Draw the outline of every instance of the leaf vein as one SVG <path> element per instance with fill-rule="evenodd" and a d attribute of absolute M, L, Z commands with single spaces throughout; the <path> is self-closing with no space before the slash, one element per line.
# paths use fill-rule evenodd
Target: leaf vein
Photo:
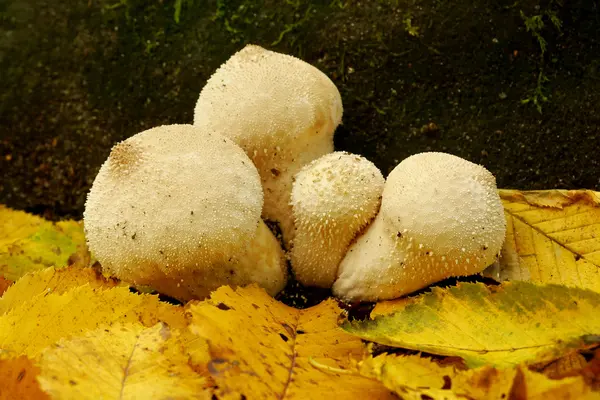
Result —
<path fill-rule="evenodd" d="M 294 370 L 296 366 L 296 361 L 297 355 L 296 348 L 297 340 L 298 336 L 296 332 L 298 329 L 300 321 L 300 313 L 297 313 L 295 322 L 293 328 L 294 329 L 293 340 L 291 347 L 292 354 L 291 357 L 291 364 L 288 372 L 288 376 L 283 388 L 282 393 L 278 397 L 280 400 L 285 398 L 287 394 L 288 389 L 291 383 Z"/>
<path fill-rule="evenodd" d="M 508 210 L 504 210 L 512 216 L 525 224 L 538 233 L 547 238 L 552 242 L 556 244 L 570 252 L 583 258 L 584 258 L 592 264 L 599 268 L 600 266 L 593 262 L 588 259 L 585 254 L 581 254 L 575 251 L 564 244 L 559 242 L 537 227 L 531 224 L 524 219 Z M 539 268 L 539 261 L 538 266 Z M 537 261 L 537 255 L 536 258 Z M 552 232 L 555 233 L 557 232 Z"/>
<path fill-rule="evenodd" d="M 562 228 L 557 230 L 545 232 L 548 234 L 555 234 L 564 232 L 569 230 L 576 229 L 580 229 L 593 226 L 598 224 L 597 222 L 593 222 L 591 223 L 582 225 L 572 226 L 571 226 L 567 228 Z M 541 224 L 550 221 L 554 221 L 552 220 L 547 220 L 545 221 L 541 221 L 537 223 L 531 224 L 530 225 L 534 227 L 536 227 Z M 567 218 L 562 218 L 565 219 Z"/>
<path fill-rule="evenodd" d="M 134 354 L 139 342 L 140 337 L 139 334 L 136 338 L 136 340 L 132 349 L 126 365 L 123 371 L 123 377 L 121 381 L 121 387 L 119 397 L 119 399 L 123 399 L 125 386 L 126 381 L 129 375 L 129 369 L 130 369 L 133 357 Z"/>

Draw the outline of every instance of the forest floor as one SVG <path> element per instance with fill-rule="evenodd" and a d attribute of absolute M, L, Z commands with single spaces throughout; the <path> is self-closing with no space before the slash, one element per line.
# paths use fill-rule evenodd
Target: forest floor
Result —
<path fill-rule="evenodd" d="M 222 0 L 92 0 L 67 2 L 56 0 L 11 0 L 0 2 L 0 203 L 40 214 L 50 218 L 81 217 L 88 189 L 113 144 L 149 127 L 172 123 L 191 123 L 197 96 L 212 71 L 248 42 L 299 57 L 323 70 L 338 85 L 344 104 L 343 124 L 335 135 L 336 148 L 362 154 L 371 160 L 386 174 L 401 160 L 414 153 L 431 150 L 448 152 L 484 165 L 497 177 L 498 187 L 523 189 L 568 188 L 600 189 L 600 165 L 597 155 L 600 139 L 600 16 L 598 1 L 559 1 L 415 0 L 382 1 Z"/>

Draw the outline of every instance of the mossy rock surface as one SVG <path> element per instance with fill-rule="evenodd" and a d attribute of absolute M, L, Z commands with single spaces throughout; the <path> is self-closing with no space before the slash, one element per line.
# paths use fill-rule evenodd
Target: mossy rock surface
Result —
<path fill-rule="evenodd" d="M 497 176 L 499 186 L 522 189 L 600 187 L 599 163 L 594 150 L 598 145 L 600 118 L 600 27 L 594 2 L 579 0 L 572 2 L 538 1 L 383 1 L 167 0 L 163 1 L 117 0 L 66 2 L 55 0 L 10 0 L 0 3 L 0 172 L 0 202 L 55 218 L 81 216 L 87 190 L 114 143 L 155 125 L 171 123 L 191 123 L 197 95 L 212 72 L 244 44 L 252 43 L 300 57 L 326 72 L 339 88 L 345 105 L 344 124 L 336 133 L 336 148 L 366 155 L 386 173 L 409 154 L 431 150 L 448 152 L 484 165 Z M 524 18 L 536 17 L 545 25 L 534 31 L 527 29 Z M 536 88 L 542 113 L 532 105 Z M 547 43 L 542 56 L 539 37 Z M 538 85 L 540 72 L 549 80 Z M 552 19 L 563 24 L 558 29 Z"/>

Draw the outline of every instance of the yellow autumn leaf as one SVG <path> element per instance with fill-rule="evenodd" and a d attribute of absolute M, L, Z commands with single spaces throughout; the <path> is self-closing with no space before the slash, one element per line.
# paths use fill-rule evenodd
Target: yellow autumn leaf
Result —
<path fill-rule="evenodd" d="M 116 287 L 111 289 L 93 288 L 88 285 L 84 285 L 69 290 L 64 293 L 41 293 L 13 308 L 0 317 L 0 353 L 16 356 L 22 354 L 34 357 L 46 347 L 61 339 L 80 335 L 89 330 L 118 322 L 123 323 L 133 323 L 138 322 L 146 326 L 151 326 L 161 321 L 176 329 L 185 330 L 186 324 L 181 307 L 174 306 L 158 301 L 158 296 L 133 294 L 125 287 Z"/>
<path fill-rule="evenodd" d="M 586 350 L 584 355 L 580 352 L 573 352 L 562 358 L 549 362 L 534 364 L 528 367 L 534 371 L 539 372 L 552 379 L 561 379 L 567 377 L 582 376 L 588 385 L 594 390 L 600 392 L 600 344 L 593 350 Z"/>
<path fill-rule="evenodd" d="M 37 378 L 40 370 L 28 357 L 23 356 L 12 359 L 0 359 L 0 400 L 18 400 L 22 399 L 33 400 L 46 400 L 50 398 L 47 394 L 42 391 L 38 383 Z"/>
<path fill-rule="evenodd" d="M 11 309 L 32 298 L 41 293 L 56 293 L 60 294 L 70 289 L 87 284 L 92 288 L 110 288 L 117 285 L 116 281 L 107 279 L 91 268 L 66 267 L 58 269 L 51 267 L 26 274 L 4 293 L 0 299 L 0 315 L 4 314 Z"/>
<path fill-rule="evenodd" d="M 591 191 L 577 191 L 555 190 L 522 192 L 513 190 L 499 190 L 504 207 L 507 224 L 507 236 L 501 255 L 499 265 L 492 267 L 485 271 L 485 275 L 501 281 L 510 280 L 519 280 L 543 283 L 553 283 L 584 288 L 600 292 L 600 193 Z"/>
<path fill-rule="evenodd" d="M 367 340 L 391 346 L 422 351 L 434 354 L 462 357 L 470 368 L 488 364 L 498 367 L 509 367 L 524 363 L 540 362 L 559 358 L 567 349 L 578 348 L 586 345 L 586 340 L 598 340 L 596 335 L 600 330 L 600 318 L 594 318 L 600 307 L 600 294 L 592 291 L 556 285 L 538 285 L 526 282 L 508 282 L 500 286 L 490 288 L 482 284 L 461 283 L 457 286 L 444 289 L 433 288 L 432 292 L 398 302 L 399 307 L 393 314 L 376 316 L 373 320 L 347 322 L 342 326 L 346 331 Z M 388 313 L 393 307 L 393 302 L 389 302 L 387 308 Z"/>
<path fill-rule="evenodd" d="M 37 216 L 20 211 L 13 210 L 0 204 L 0 274 L 6 278 L 15 281 L 28 272 L 43 268 L 55 266 L 59 268 L 68 265 L 69 258 L 82 259 L 88 259 L 89 255 L 86 245 L 82 223 L 74 221 L 63 221 L 54 223 Z"/>
<path fill-rule="evenodd" d="M 559 380 L 550 379 L 543 375 L 529 370 L 525 367 L 518 367 L 517 371 L 511 392 L 512 398 L 521 399 L 526 399 L 545 400 L 550 399 L 573 400 L 600 400 L 600 393 L 591 389 L 585 382 L 582 376 L 564 378 Z"/>
<path fill-rule="evenodd" d="M 369 357 L 360 363 L 358 370 L 362 375 L 380 380 L 388 388 L 405 400 L 420 400 L 424 399 L 439 400 L 474 399 L 566 399 L 598 399 L 598 393 L 593 393 L 582 377 L 570 377 L 558 380 L 550 379 L 539 373 L 533 372 L 524 367 L 505 369 L 498 369 L 487 366 L 471 370 L 461 371 L 449 366 L 441 366 L 433 360 L 416 355 L 410 356 L 400 356 L 384 354 L 376 357 Z"/>
<path fill-rule="evenodd" d="M 579 352 L 573 352 L 557 360 L 552 360 L 552 361 L 530 366 L 531 369 L 542 373 L 552 379 L 559 379 L 563 377 L 578 375 L 587 365 L 587 361 L 583 355 Z"/>
<path fill-rule="evenodd" d="M 389 389 L 405 400 L 420 400 L 424 398 L 439 399 L 457 399 L 453 392 L 448 390 L 456 373 L 455 369 L 450 366 L 441 366 L 429 359 L 417 355 L 411 356 L 398 356 L 383 354 L 376 357 L 368 357 L 359 363 L 358 370 L 361 375 L 379 380 Z"/>
<path fill-rule="evenodd" d="M 207 367 L 218 387 L 217 396 L 226 398 L 271 399 L 320 399 L 336 397 L 342 399 L 393 399 L 392 395 L 377 381 L 351 375 L 327 372 L 327 368 L 348 368 L 363 357 L 364 346 L 358 338 L 347 334 L 338 328 L 338 319 L 343 313 L 334 300 L 328 300 L 315 307 L 303 310 L 294 309 L 275 300 L 259 288 L 253 286 L 234 290 L 228 287 L 223 287 L 214 292 L 209 300 L 188 306 L 192 331 L 208 341 L 211 359 Z"/>
<path fill-rule="evenodd" d="M 139 324 L 114 324 L 113 326 L 89 332 L 80 337 L 64 339 L 47 349 L 41 354 L 39 364 L 41 368 L 39 380 L 42 388 L 53 397 L 66 400 L 93 399 L 117 400 L 136 399 L 211 399 L 211 394 L 204 389 L 205 379 L 194 372 L 188 364 L 188 357 L 183 351 L 178 337 L 165 324 L 158 324 L 150 328 L 146 328 Z"/>
<path fill-rule="evenodd" d="M 407 306 L 411 304 L 415 301 L 413 297 L 402 297 L 402 298 L 391 300 L 381 301 L 375 304 L 375 306 L 370 314 L 370 318 L 373 319 L 380 315 L 386 315 L 401 311 Z"/>

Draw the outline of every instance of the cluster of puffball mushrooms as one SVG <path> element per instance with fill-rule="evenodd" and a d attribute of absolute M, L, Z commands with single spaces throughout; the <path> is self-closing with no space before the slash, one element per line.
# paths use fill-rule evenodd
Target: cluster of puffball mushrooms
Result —
<path fill-rule="evenodd" d="M 332 289 L 334 295 L 349 301 L 373 301 L 400 297 L 448 277 L 477 274 L 494 262 L 505 238 L 505 218 L 493 175 L 482 167 L 450 154 L 433 152 L 411 155 L 395 167 L 386 179 L 374 164 L 359 155 L 333 151 L 333 135 L 342 118 L 342 101 L 336 86 L 322 71 L 296 58 L 249 45 L 235 54 L 213 74 L 201 92 L 195 109 L 193 125 L 166 125 L 143 131 L 115 145 L 96 177 L 86 202 L 84 224 L 89 247 L 106 272 L 134 285 L 151 288 L 182 301 L 204 298 L 221 285 L 243 286 L 254 282 L 274 296 L 285 287 L 288 277 L 288 261 L 296 280 L 305 285 Z M 282 234 L 277 238 L 264 221 L 276 222 Z"/>

